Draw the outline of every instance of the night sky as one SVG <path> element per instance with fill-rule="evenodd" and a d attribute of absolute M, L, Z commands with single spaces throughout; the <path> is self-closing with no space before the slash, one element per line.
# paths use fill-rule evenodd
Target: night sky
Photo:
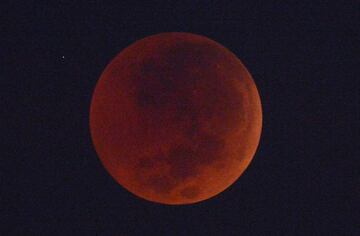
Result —
<path fill-rule="evenodd" d="M 111 4 L 100 1 L 59 1 L 53 5 L 29 1 L 13 1 L 1 7 L 0 29 L 1 33 L 0 103 L 2 108 L 2 145 L 0 171 L 0 235 L 359 235 L 359 144 L 359 80 L 359 53 L 355 53 L 359 45 L 359 3 L 355 1 L 336 1 L 320 4 L 315 1 L 300 1 L 296 4 L 256 1 L 246 4 L 241 1 L 188 1 L 149 3 L 117 1 Z M 251 164 L 238 181 L 224 192 L 214 198 L 197 204 L 181 206 L 169 206 L 148 202 L 136 197 L 117 184 L 101 165 L 90 139 L 89 124 L 89 110 L 92 93 L 101 73 L 112 58 L 134 41 L 156 33 L 173 31 L 201 34 L 221 43 L 239 57 L 253 76 L 262 100 L 263 112 L 263 129 L 258 150 Z"/>

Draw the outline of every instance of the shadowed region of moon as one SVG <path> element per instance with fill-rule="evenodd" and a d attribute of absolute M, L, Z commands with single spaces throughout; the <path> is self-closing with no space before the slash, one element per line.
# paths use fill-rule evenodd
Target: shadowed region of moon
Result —
<path fill-rule="evenodd" d="M 167 204 L 188 204 L 198 202 L 217 195 L 235 182 L 247 167 L 254 155 L 259 142 L 262 122 L 262 115 L 260 99 L 256 86 L 251 76 L 239 59 L 223 46 L 205 37 L 188 33 L 162 33 L 139 40 L 120 52 L 105 69 L 96 86 L 92 99 L 90 111 L 90 127 L 92 139 L 99 158 L 110 175 L 121 185 L 134 194 L 150 201 Z"/>

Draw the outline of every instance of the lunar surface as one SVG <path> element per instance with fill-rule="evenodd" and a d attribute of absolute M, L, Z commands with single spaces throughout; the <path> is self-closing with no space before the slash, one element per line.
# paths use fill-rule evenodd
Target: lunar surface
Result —
<path fill-rule="evenodd" d="M 224 191 L 238 179 L 250 163 L 256 151 L 261 133 L 262 115 L 260 98 L 254 81 L 242 62 L 230 51 L 218 43 L 205 37 L 188 33 L 161 33 L 137 41 L 119 53 L 104 70 L 93 93 L 90 110 L 90 126 L 91 136 L 97 153 L 103 165 L 110 175 L 123 187 L 138 197 L 154 202 L 166 204 L 190 204 L 208 199 Z"/>

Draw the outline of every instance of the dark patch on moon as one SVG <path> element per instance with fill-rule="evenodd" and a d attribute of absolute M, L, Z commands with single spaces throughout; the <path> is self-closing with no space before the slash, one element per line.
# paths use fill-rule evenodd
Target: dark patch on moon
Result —
<path fill-rule="evenodd" d="M 198 162 L 198 158 L 196 153 L 190 148 L 183 146 L 179 146 L 169 151 L 169 155 L 167 159 L 167 162 L 170 166 L 170 175 L 175 179 L 178 181 L 183 181 L 189 178 L 197 175 L 197 169 L 196 171 L 197 166 L 202 164 Z"/>
<path fill-rule="evenodd" d="M 184 198 L 191 199 L 196 198 L 199 194 L 200 192 L 199 187 L 194 186 L 190 186 L 185 188 L 180 192 L 181 196 L 186 197 Z"/>
<path fill-rule="evenodd" d="M 140 170 L 145 169 L 152 169 L 155 165 L 154 160 L 150 158 L 143 158 L 145 159 L 140 159 L 137 164 L 136 167 L 140 169 Z"/>
<path fill-rule="evenodd" d="M 213 163 L 216 159 L 221 158 L 221 152 L 225 147 L 225 143 L 223 140 L 216 136 L 208 134 L 203 133 L 199 138 L 197 151 L 199 154 L 200 159 L 201 157 L 201 163 L 205 164 L 209 164 Z"/>
<path fill-rule="evenodd" d="M 156 60 L 146 60 L 141 63 L 138 72 L 133 74 L 134 82 L 137 89 L 137 103 L 140 108 L 144 108 L 148 107 L 151 109 L 158 109 L 166 105 L 171 104 L 171 101 L 174 97 L 174 93 L 178 90 L 178 86 L 173 78 L 174 76 L 169 75 L 169 70 L 168 66 L 160 63 Z"/>
<path fill-rule="evenodd" d="M 162 193 L 167 194 L 174 188 L 176 187 L 176 184 L 167 176 L 154 176 L 149 178 L 146 184 L 148 186 L 152 189 L 158 193 Z"/>

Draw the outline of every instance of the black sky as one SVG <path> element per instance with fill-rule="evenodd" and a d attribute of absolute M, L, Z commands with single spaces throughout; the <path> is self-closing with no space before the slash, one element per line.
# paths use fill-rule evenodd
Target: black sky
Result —
<path fill-rule="evenodd" d="M 9 1 L 1 7 L 1 75 L 0 82 L 2 115 L 6 118 L 0 123 L 5 129 L 1 136 L 5 147 L 1 153 L 0 234 L 5 235 L 359 235 L 359 173 L 359 110 L 359 73 L 354 73 L 359 67 L 359 27 L 359 3 L 355 1 L 340 1 L 318 4 L 313 1 L 299 1 L 295 4 L 265 1 L 251 1 L 250 5 L 239 1 L 191 1 L 151 3 L 117 1 L 111 4 L 100 1 L 58 1 L 54 5 L 32 1 Z M 253 76 L 261 96 L 263 107 L 263 130 L 259 148 L 251 164 L 239 180 L 225 192 L 210 200 L 187 206 L 170 206 L 155 204 L 138 199 L 118 185 L 107 173 L 98 159 L 90 139 L 88 126 L 90 99 L 96 83 L 103 69 L 115 55 L 134 41 L 154 33 L 180 31 L 204 35 L 224 45 L 241 59 Z"/>

